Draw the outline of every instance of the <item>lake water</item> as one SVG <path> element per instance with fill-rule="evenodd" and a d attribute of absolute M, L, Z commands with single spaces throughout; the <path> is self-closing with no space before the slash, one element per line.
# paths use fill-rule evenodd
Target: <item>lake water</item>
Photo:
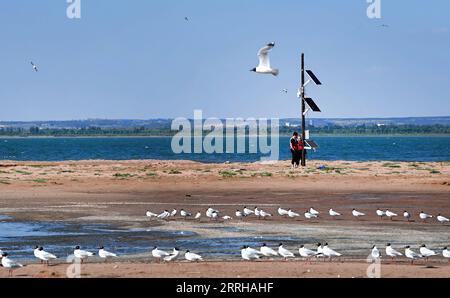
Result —
<path fill-rule="evenodd" d="M 174 160 L 180 159 L 222 163 L 226 161 L 237 162 L 251 162 L 258 161 L 264 155 L 247 153 L 241 154 L 208 154 L 204 153 L 196 154 L 176 154 L 171 150 L 171 137 L 132 137 L 130 138 L 18 138 L 0 139 L 0 160 L 43 161 L 86 160 L 99 159 L 108 160 L 151 159 Z M 430 137 L 415 136 L 401 137 L 341 137 L 331 136 L 314 138 L 320 147 L 317 151 L 309 153 L 309 159 L 328 160 L 367 161 L 376 160 L 403 161 L 450 161 L 450 136 Z M 290 137 L 280 137 L 280 160 L 290 159 L 289 142 Z"/>

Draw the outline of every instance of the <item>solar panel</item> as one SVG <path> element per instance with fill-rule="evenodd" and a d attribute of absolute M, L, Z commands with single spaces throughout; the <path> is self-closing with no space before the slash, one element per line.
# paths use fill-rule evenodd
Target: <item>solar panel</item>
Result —
<path fill-rule="evenodd" d="M 319 148 L 318 144 L 314 141 L 312 140 L 306 140 L 305 143 L 310 147 L 313 149 Z"/>
<path fill-rule="evenodd" d="M 321 112 L 320 108 L 319 108 L 313 100 L 312 98 L 305 98 L 305 100 L 309 107 L 315 112 Z"/>
<path fill-rule="evenodd" d="M 322 84 L 319 80 L 311 70 L 306 70 L 307 73 L 312 80 L 318 85 L 322 85 Z"/>

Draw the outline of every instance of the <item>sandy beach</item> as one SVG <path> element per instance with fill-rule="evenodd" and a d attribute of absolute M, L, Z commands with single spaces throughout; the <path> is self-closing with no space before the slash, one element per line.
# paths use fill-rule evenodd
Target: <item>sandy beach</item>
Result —
<path fill-rule="evenodd" d="M 255 262 L 250 269 L 249 263 L 232 260 L 207 260 L 203 263 L 191 264 L 182 262 L 171 264 L 153 264 L 150 255 L 124 257 L 107 264 L 93 263 L 83 265 L 83 277 L 183 277 L 187 276 L 199 277 L 365 277 L 368 264 L 365 260 L 374 242 L 383 250 L 386 241 L 402 244 L 412 244 L 417 251 L 422 242 L 437 250 L 449 244 L 449 225 L 443 225 L 434 220 L 424 223 L 417 219 L 418 213 L 423 210 L 431 214 L 450 215 L 450 163 L 313 161 L 304 169 L 291 170 L 288 162 L 223 164 L 206 164 L 188 161 L 111 161 L 27 162 L 1 161 L 0 166 L 0 215 L 9 216 L 15 221 L 52 221 L 105 222 L 125 228 L 152 228 L 173 231 L 181 229 L 194 232 L 203 237 L 239 237 L 282 234 L 293 239 L 322 239 L 344 254 L 342 262 L 315 262 L 308 264 L 298 261 L 285 262 L 280 260 Z M 145 217 L 145 210 L 160 212 L 165 209 L 183 208 L 192 212 L 203 211 L 212 206 L 233 217 L 236 209 L 245 206 L 258 206 L 272 213 L 273 217 L 266 220 L 250 219 L 212 222 L 204 218 L 199 222 L 192 220 L 151 221 Z M 383 262 L 382 277 L 450 277 L 450 264 L 440 256 L 430 261 L 411 265 L 403 258 L 399 263 Z M 33 263 L 15 272 L 17 277 L 64 277 L 67 264 L 62 263 L 46 268 Z M 280 206 L 293 209 L 302 214 L 312 206 L 321 212 L 319 219 L 307 221 L 303 216 L 295 220 L 277 216 L 276 211 Z M 393 220 L 381 220 L 374 215 L 377 208 L 389 209 L 401 215 L 405 208 L 417 218 L 409 223 L 400 216 Z M 351 215 L 353 207 L 368 214 L 357 221 Z M 326 212 L 331 208 L 339 211 L 344 215 L 335 221 Z M 292 251 L 297 250 L 300 244 L 293 241 L 288 245 Z M 1 267 L 0 277 L 6 277 L 8 272 Z"/>

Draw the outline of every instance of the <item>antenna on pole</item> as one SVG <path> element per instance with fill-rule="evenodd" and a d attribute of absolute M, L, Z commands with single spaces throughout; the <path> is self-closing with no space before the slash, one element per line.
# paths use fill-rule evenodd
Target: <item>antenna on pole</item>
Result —
<path fill-rule="evenodd" d="M 311 110 L 315 112 L 321 112 L 320 108 L 317 105 L 312 98 L 305 96 L 305 89 L 308 84 L 312 81 L 317 85 L 323 85 L 320 81 L 316 76 L 311 70 L 306 70 L 306 72 L 310 78 L 306 83 L 305 80 L 305 56 L 303 52 L 301 55 L 301 85 L 300 89 L 298 93 L 299 98 L 301 98 L 301 107 L 302 129 L 302 139 L 303 143 L 302 156 L 302 162 L 301 164 L 304 168 L 306 165 L 306 149 L 307 151 L 306 145 L 308 145 L 310 149 L 314 149 L 319 147 L 314 141 L 310 140 L 306 140 L 306 119 L 307 111 L 306 105 L 308 105 L 308 110 Z"/>

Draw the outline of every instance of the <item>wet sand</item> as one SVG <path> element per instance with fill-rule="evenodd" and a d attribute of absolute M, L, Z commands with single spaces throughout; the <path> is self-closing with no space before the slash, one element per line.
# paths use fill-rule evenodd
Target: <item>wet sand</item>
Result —
<path fill-rule="evenodd" d="M 422 224 L 416 216 L 422 210 L 428 213 L 450 216 L 450 163 L 374 162 L 313 161 L 305 169 L 291 170 L 288 162 L 267 163 L 207 164 L 185 161 L 92 161 L 47 163 L 0 161 L 0 215 L 10 215 L 16 220 L 48 221 L 107 222 L 128 228 L 141 227 L 171 230 L 184 229 L 194 231 L 204 237 L 252 236 L 281 234 L 303 239 L 327 241 L 335 248 L 357 259 L 366 259 L 362 252 L 369 251 L 374 242 L 382 250 L 386 241 L 391 241 L 397 245 L 412 244 L 416 251 L 422 242 L 437 250 L 450 243 L 449 225 L 442 225 L 433 220 Z M 301 276 L 310 277 L 304 269 L 310 266 L 314 277 L 341 277 L 364 276 L 368 264 L 351 262 L 307 265 L 296 262 L 276 262 L 277 266 L 268 265 L 280 273 L 266 271 L 267 262 L 258 263 L 256 269 L 246 270 L 246 263 L 234 262 L 196 264 L 151 265 L 153 269 L 145 269 L 150 265 L 139 262 L 114 264 L 120 267 L 110 270 L 102 265 L 88 264 L 87 276 L 146 277 L 170 277 L 185 276 L 189 271 L 198 272 L 199 277 L 217 275 L 231 277 Z M 275 215 L 269 220 L 248 219 L 243 222 L 237 220 L 216 223 L 203 218 L 201 223 L 179 219 L 167 222 L 150 221 L 144 216 L 146 209 L 158 213 L 165 209 L 180 208 L 193 212 L 205 211 L 210 205 L 233 217 L 237 208 L 259 206 Z M 438 262 L 438 268 L 404 265 L 383 265 L 384 277 L 450 277 L 447 263 Z M 301 214 L 312 206 L 322 212 L 321 218 L 307 222 L 303 216 L 296 220 L 279 217 L 275 211 L 280 207 L 291 208 Z M 375 214 L 376 208 L 389 209 L 401 215 L 405 208 L 415 216 L 415 221 L 407 223 L 400 217 L 392 221 L 378 219 Z M 36 276 L 41 270 L 32 265 L 17 271 L 18 275 Z M 330 207 L 343 214 L 342 218 L 333 221 L 326 213 Z M 359 221 L 350 215 L 353 207 L 368 214 Z M 207 228 L 213 226 L 225 226 L 242 229 L 241 233 Z M 67 265 L 52 267 L 57 276 Z M 288 243 L 290 250 L 298 249 L 299 243 Z M 0 270 L 0 276 L 5 276 L 4 270 Z M 327 168 L 318 170 L 323 164 Z"/>

